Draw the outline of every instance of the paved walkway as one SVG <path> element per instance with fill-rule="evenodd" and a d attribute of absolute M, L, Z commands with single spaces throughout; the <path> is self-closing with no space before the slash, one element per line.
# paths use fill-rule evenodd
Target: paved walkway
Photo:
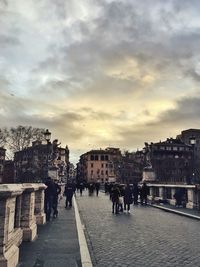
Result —
<path fill-rule="evenodd" d="M 33 242 L 23 242 L 20 248 L 20 258 L 19 267 L 80 267 L 83 265 L 81 263 L 80 250 L 77 232 L 74 208 L 70 209 L 64 209 L 64 198 L 59 204 L 59 213 L 58 218 L 52 220 L 45 225 L 38 227 L 38 238 Z"/>
<path fill-rule="evenodd" d="M 87 254 L 85 250 L 85 245 L 82 239 L 78 239 L 77 226 L 78 224 L 78 232 L 84 230 L 94 267 L 124 267 L 128 266 L 145 267 L 145 266 L 152 267 L 200 267 L 200 249 L 199 244 L 200 240 L 199 223 L 196 219 L 200 219 L 200 212 L 188 209 L 178 208 L 168 205 L 154 205 L 157 209 L 149 206 L 140 206 L 131 208 L 131 215 L 123 214 L 116 216 L 111 213 L 111 203 L 108 196 L 101 192 L 99 196 L 89 197 L 85 191 L 81 198 L 78 193 L 76 198 L 82 222 L 76 223 L 77 214 L 78 210 L 76 208 L 76 218 L 74 208 L 65 210 L 64 205 L 64 198 L 59 204 L 59 217 L 46 224 L 38 227 L 38 238 L 33 242 L 22 243 L 20 247 L 20 258 L 19 267 L 78 267 L 91 266 L 88 262 L 88 256 L 82 258 L 82 254 Z M 188 217 L 189 218 L 182 217 L 170 212 L 175 212 Z M 166 213 L 158 209 L 163 209 L 169 213 Z M 82 253 L 79 250 L 83 247 Z"/>
<path fill-rule="evenodd" d="M 153 207 L 161 209 L 165 211 L 170 212 L 183 216 L 190 217 L 190 218 L 200 220 L 200 211 L 192 209 L 184 208 L 180 207 L 176 207 L 172 205 L 166 204 L 153 204 L 150 206 L 154 206 Z"/>
<path fill-rule="evenodd" d="M 134 267 L 200 267 L 200 248 L 199 244 L 200 240 L 199 221 L 194 219 L 181 216 L 171 213 L 167 213 L 149 206 L 143 206 L 131 207 L 131 214 L 112 215 L 111 210 L 111 203 L 108 196 L 101 192 L 99 197 L 94 196 L 90 198 L 85 191 L 83 197 L 77 196 L 77 201 L 82 221 L 85 227 L 85 231 L 94 267 Z"/>

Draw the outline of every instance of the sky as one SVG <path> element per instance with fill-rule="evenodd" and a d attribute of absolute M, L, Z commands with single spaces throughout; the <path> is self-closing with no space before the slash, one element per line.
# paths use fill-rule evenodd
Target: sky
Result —
<path fill-rule="evenodd" d="M 171 137 L 175 137 L 183 130 L 191 128 L 200 128 L 200 9 L 200 0 L 194 0 L 140 0 L 38 0 L 0 0 L 0 128 L 23 125 L 49 129 L 52 133 L 52 138 L 58 138 L 62 146 L 68 145 L 70 152 L 70 161 L 76 163 L 80 155 L 92 149 L 111 147 L 118 147 L 122 150 L 135 151 L 144 147 L 144 142 L 156 142 Z"/>

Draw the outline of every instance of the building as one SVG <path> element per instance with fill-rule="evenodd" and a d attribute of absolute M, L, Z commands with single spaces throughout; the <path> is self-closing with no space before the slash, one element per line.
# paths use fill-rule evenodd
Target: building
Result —
<path fill-rule="evenodd" d="M 15 182 L 14 177 L 14 161 L 10 160 L 5 160 L 4 164 L 3 179 L 3 183 L 7 184 L 9 183 L 13 183 Z"/>
<path fill-rule="evenodd" d="M 115 168 L 117 171 L 118 177 L 118 181 L 123 184 L 128 182 L 132 184 L 140 182 L 142 180 L 143 162 L 138 160 L 138 152 L 130 152 L 126 151 L 122 156 L 121 158 L 121 162 L 119 162 Z"/>
<path fill-rule="evenodd" d="M 103 182 L 108 181 L 113 182 L 117 180 L 118 178 L 115 167 L 116 162 L 121 162 L 121 152 L 119 148 L 111 148 L 109 147 L 105 149 L 93 150 L 92 150 L 81 155 L 80 158 L 79 162 L 77 165 L 77 180 L 82 180 L 88 182 L 92 181 L 94 182 L 99 181 Z"/>
<path fill-rule="evenodd" d="M 66 172 L 69 161 L 69 151 L 68 147 L 64 148 L 59 147 L 58 140 L 54 140 L 52 143 L 48 141 L 45 145 L 40 141 L 34 141 L 31 146 L 21 151 L 15 152 L 14 156 L 15 174 L 15 182 L 38 182 L 42 181 L 49 176 L 55 179 L 64 180 L 64 177 L 67 176 Z"/>
<path fill-rule="evenodd" d="M 192 182 L 195 183 L 199 183 L 200 185 L 200 129 L 189 129 L 182 131 L 180 135 L 177 136 L 186 144 L 192 146 L 193 152 L 193 157 L 192 162 L 193 160 L 192 169 Z"/>
<path fill-rule="evenodd" d="M 184 143 L 181 139 L 177 138 L 175 139 L 171 138 L 167 138 L 167 140 L 163 142 L 153 143 L 149 144 L 149 155 L 151 164 L 153 169 L 155 173 L 157 183 L 163 183 L 170 184 L 168 183 L 177 184 L 190 184 L 192 181 L 192 164 L 193 150 L 192 146 Z"/>

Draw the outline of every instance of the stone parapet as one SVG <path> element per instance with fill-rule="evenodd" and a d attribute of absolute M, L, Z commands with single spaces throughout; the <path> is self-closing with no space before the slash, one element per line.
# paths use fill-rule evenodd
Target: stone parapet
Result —
<path fill-rule="evenodd" d="M 18 263 L 19 259 L 19 246 L 22 241 L 31 241 L 35 239 L 37 235 L 37 224 L 43 224 L 47 221 L 45 220 L 44 207 L 44 191 L 46 187 L 44 184 L 30 184 L 4 184 L 0 185 L 0 267 L 16 267 Z"/>
<path fill-rule="evenodd" d="M 148 197 L 151 202 L 155 201 L 161 201 L 159 202 L 165 201 L 172 205 L 176 205 L 176 201 L 174 195 L 177 190 L 181 190 L 182 194 L 182 205 L 186 207 L 186 208 L 195 209 L 200 209 L 199 204 L 200 206 L 199 198 L 200 200 L 200 188 L 198 188 L 198 185 L 187 185 L 179 184 L 181 185 L 175 184 L 176 185 L 170 184 L 150 184 L 150 183 L 146 185 L 149 187 L 149 195 Z M 156 194 L 155 192 L 157 192 L 157 196 Z"/>

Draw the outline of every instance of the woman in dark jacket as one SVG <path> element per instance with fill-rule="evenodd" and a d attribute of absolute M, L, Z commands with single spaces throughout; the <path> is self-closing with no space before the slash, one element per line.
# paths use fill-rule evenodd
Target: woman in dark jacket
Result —
<path fill-rule="evenodd" d="M 112 191 L 111 192 L 112 208 L 112 213 L 118 214 L 119 212 L 119 203 L 120 191 L 117 185 L 115 184 L 113 187 Z"/>
<path fill-rule="evenodd" d="M 129 214 L 130 212 L 130 204 L 132 204 L 133 200 L 133 193 L 131 188 L 129 184 L 127 184 L 124 191 L 124 211 L 128 210 L 127 211 Z"/>

